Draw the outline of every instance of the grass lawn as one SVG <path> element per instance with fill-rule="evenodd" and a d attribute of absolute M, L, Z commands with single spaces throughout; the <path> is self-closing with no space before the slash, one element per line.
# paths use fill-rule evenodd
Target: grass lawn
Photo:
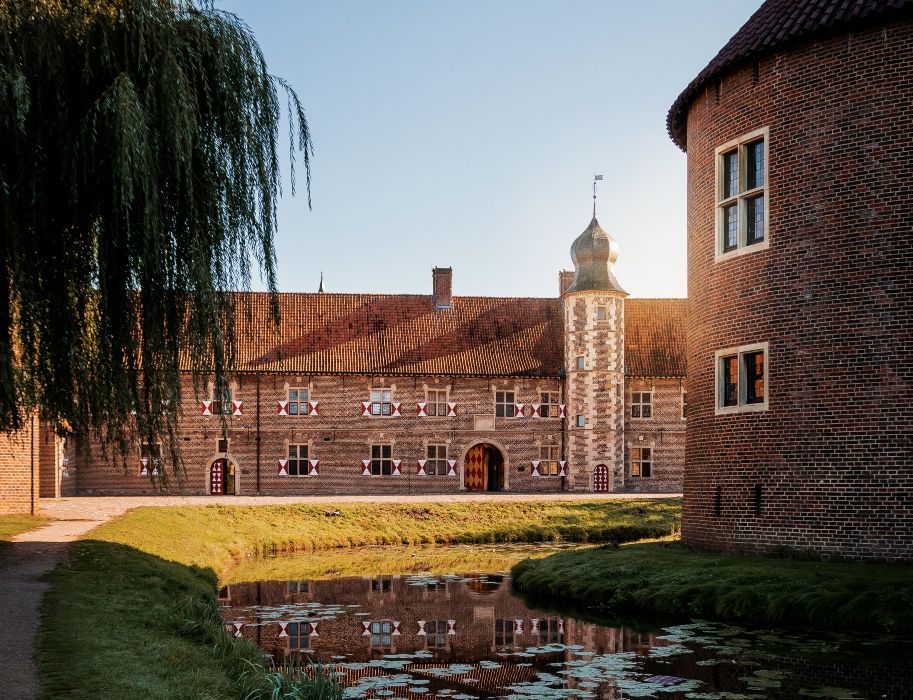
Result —
<path fill-rule="evenodd" d="M 584 606 L 596 606 L 616 612 L 635 610 L 793 626 L 838 627 L 896 632 L 913 632 L 913 566 L 905 565 L 808 561 L 706 553 L 692 550 L 677 542 L 632 544 L 614 548 L 600 547 L 558 553 L 545 558 L 521 562 L 512 569 L 515 585 L 532 597 L 554 598 Z"/>
<path fill-rule="evenodd" d="M 239 561 L 251 566 L 256 554 L 324 550 L 317 568 L 333 567 L 330 558 L 343 559 L 343 546 L 516 542 L 620 542 L 669 534 L 681 522 L 679 499 L 653 501 L 512 502 L 508 503 L 295 505 L 141 508 L 97 529 L 71 547 L 69 560 L 50 575 L 51 589 L 45 599 L 38 643 L 38 663 L 47 698 L 259 698 L 338 697 L 338 689 L 296 685 L 263 667 L 259 650 L 226 634 L 220 619 L 216 599 L 217 578 L 229 578 Z"/>

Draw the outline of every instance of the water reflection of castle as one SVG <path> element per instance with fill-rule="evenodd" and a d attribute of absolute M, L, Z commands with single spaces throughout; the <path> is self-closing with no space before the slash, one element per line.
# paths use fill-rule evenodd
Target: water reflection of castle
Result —
<path fill-rule="evenodd" d="M 646 652 L 647 648 L 665 643 L 651 635 L 624 628 L 605 627 L 528 608 L 519 598 L 511 595 L 509 578 L 494 576 L 466 580 L 454 577 L 422 580 L 404 576 L 386 576 L 329 580 L 241 583 L 222 588 L 220 598 L 229 627 L 267 651 L 280 665 L 291 655 L 305 654 L 309 660 L 335 664 L 345 654 L 344 663 L 370 662 L 390 655 L 423 653 L 403 671 L 420 678 L 424 669 L 439 669 L 442 664 L 466 664 L 466 671 L 442 679 L 431 674 L 432 688 L 439 684 L 471 690 L 475 694 L 490 693 L 516 683 L 532 682 L 539 673 L 581 651 L 604 654 L 626 651 Z M 390 673 L 382 666 L 343 670 L 347 685 L 367 675 Z M 343 613 L 327 616 L 324 608 L 306 606 L 331 600 Z M 527 648 L 551 645 L 563 645 L 554 650 L 521 657 Z M 277 608 L 284 614 L 276 618 Z M 563 648 L 578 645 L 583 649 Z"/>

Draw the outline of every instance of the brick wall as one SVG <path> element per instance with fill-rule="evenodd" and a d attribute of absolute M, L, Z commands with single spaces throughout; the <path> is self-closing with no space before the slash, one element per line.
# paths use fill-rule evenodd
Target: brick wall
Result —
<path fill-rule="evenodd" d="M 673 492 L 681 490 L 685 457 L 686 422 L 682 409 L 683 390 L 685 378 L 645 378 L 633 377 L 628 379 L 625 426 L 625 490 L 629 492 Z M 634 477 L 631 473 L 632 448 L 649 448 L 652 459 L 650 477 Z M 651 395 L 651 418 L 633 417 L 631 407 L 631 394 L 647 392 Z"/>
<path fill-rule="evenodd" d="M 37 419 L 29 419 L 22 430 L 14 432 L 0 433 L 0 513 L 34 513 L 38 511 L 39 480 L 39 461 L 38 457 L 40 428 Z"/>
<path fill-rule="evenodd" d="M 733 72 L 694 101 L 688 115 L 688 184 L 689 290 L 688 383 L 690 401 L 684 493 L 683 539 L 693 546 L 740 552 L 768 552 L 781 545 L 856 558 L 913 559 L 913 373 L 911 325 L 913 321 L 913 195 L 913 23 L 906 21 L 798 45 Z M 761 127 L 769 127 L 769 248 L 714 263 L 714 148 Z M 768 341 L 768 411 L 716 416 L 714 410 L 714 352 L 721 348 Z M 763 489 L 759 513 L 753 506 L 756 485 Z M 720 488 L 720 515 L 715 515 L 716 488 Z"/>

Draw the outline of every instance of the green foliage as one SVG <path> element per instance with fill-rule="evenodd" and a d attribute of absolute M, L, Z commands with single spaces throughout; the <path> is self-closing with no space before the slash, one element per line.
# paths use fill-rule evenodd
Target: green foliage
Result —
<path fill-rule="evenodd" d="M 281 116 L 288 111 L 293 190 L 295 154 L 302 153 L 309 188 L 312 148 L 307 122 L 296 94 L 280 79 L 270 75 L 255 37 L 240 19 L 201 0 L 0 0 L 0 220 L 4 233 L 0 267 L 0 431 L 19 426 L 25 413 L 36 410 L 62 427 L 94 431 L 103 444 L 123 450 L 135 430 L 144 441 L 163 440 L 176 467 L 180 464 L 173 424 L 180 405 L 179 366 L 191 364 L 196 380 L 212 375 L 220 392 L 234 363 L 233 325 L 240 312 L 232 290 L 249 289 L 252 267 L 257 263 L 270 290 L 275 290 L 274 230 L 281 183 L 277 149 Z"/>
<path fill-rule="evenodd" d="M 551 597 L 614 611 L 642 610 L 681 615 L 782 625 L 803 625 L 888 631 L 913 631 L 913 566 L 792 560 L 698 552 L 678 543 L 651 543 L 559 553 L 549 557 L 521 562 L 512 569 L 516 587 L 532 596 Z"/>

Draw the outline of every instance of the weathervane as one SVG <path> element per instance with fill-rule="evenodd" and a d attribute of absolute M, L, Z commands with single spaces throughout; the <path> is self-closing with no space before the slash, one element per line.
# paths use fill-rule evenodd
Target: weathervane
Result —
<path fill-rule="evenodd" d="M 593 188 L 593 219 L 597 218 L 596 217 L 596 196 L 597 198 L 596 189 L 596 181 L 603 181 L 603 175 L 594 173 Z"/>

